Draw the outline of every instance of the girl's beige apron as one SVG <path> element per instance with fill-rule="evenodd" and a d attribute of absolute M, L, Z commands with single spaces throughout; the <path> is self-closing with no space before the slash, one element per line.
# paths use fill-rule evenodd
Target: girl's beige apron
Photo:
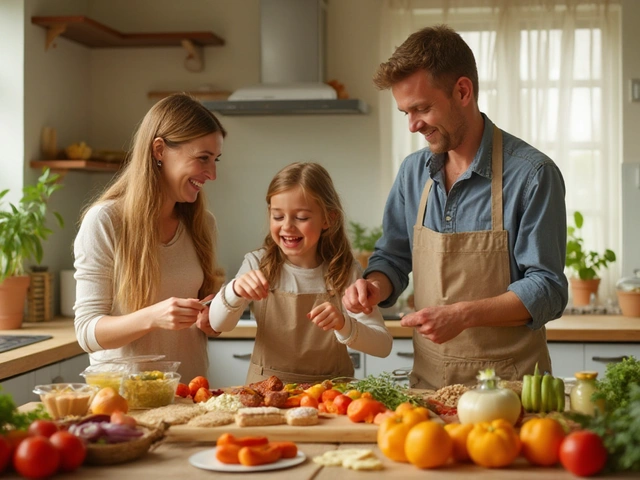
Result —
<path fill-rule="evenodd" d="M 341 309 L 339 302 L 325 294 L 295 294 L 276 290 L 271 292 L 265 300 L 254 302 L 254 313 L 256 317 L 257 327 L 256 338 L 246 383 L 258 382 L 274 375 L 281 379 L 284 383 L 314 383 L 341 376 L 353 377 L 354 367 L 345 345 L 338 341 L 333 330 L 324 331 L 311 322 L 306 315 L 317 305 L 329 301 Z"/>
<path fill-rule="evenodd" d="M 447 305 L 462 301 L 471 301 L 497 296 L 505 293 L 510 282 L 510 269 L 508 245 L 508 233 L 503 227 L 502 179 L 503 175 L 502 132 L 494 126 L 492 158 L 492 181 L 491 188 L 492 230 L 442 234 L 423 227 L 428 195 L 433 181 L 428 180 L 423 191 L 414 231 L 413 268 L 416 310 L 435 305 Z M 425 338 L 414 329 L 413 337 L 414 351 L 414 363 L 410 381 L 411 387 L 435 389 L 454 384 L 474 385 L 479 369 L 494 368 L 498 376 L 507 380 L 521 379 L 524 373 L 532 373 L 537 361 L 542 372 L 552 370 L 546 342 L 546 329 L 532 330 L 525 325 L 506 327 L 475 327 L 467 329 L 453 339 L 441 345 L 436 344 Z"/>

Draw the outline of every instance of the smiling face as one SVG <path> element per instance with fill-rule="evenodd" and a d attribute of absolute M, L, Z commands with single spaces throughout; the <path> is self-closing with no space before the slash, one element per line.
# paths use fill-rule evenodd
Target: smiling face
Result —
<path fill-rule="evenodd" d="M 309 196 L 305 195 L 303 189 L 299 186 L 271 196 L 269 210 L 270 218 L 270 233 L 273 240 L 280 248 L 290 263 L 299 267 L 306 268 L 316 268 L 320 263 L 317 251 L 317 245 L 323 230 L 330 226 L 325 218 L 321 207 L 317 201 Z"/>
<path fill-rule="evenodd" d="M 451 96 L 442 90 L 433 86 L 424 70 L 419 70 L 403 80 L 398 82 L 392 86 L 392 93 L 396 101 L 398 109 L 407 115 L 409 120 L 409 128 L 412 133 L 418 132 L 423 135 L 428 142 L 432 152 L 438 154 L 457 149 L 462 143 L 467 127 L 461 105 L 457 103 L 457 96 Z"/>
<path fill-rule="evenodd" d="M 171 147 L 160 138 L 156 138 L 153 143 L 154 158 L 162 162 L 160 169 L 162 182 L 167 201 L 173 203 L 193 203 L 207 180 L 216 180 L 216 163 L 222 152 L 223 138 L 221 132 L 215 132 Z"/>

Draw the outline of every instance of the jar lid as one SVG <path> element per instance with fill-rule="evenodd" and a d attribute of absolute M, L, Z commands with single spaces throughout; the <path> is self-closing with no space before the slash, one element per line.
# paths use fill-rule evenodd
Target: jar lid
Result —
<path fill-rule="evenodd" d="M 581 372 L 576 372 L 575 375 L 576 379 L 581 380 L 592 380 L 596 378 L 598 374 L 598 372 L 594 371 L 579 371 Z"/>
<path fill-rule="evenodd" d="M 627 292 L 635 292 L 640 293 L 640 269 L 634 269 L 633 276 L 629 277 L 625 277 L 619 280 L 616 284 L 616 289 L 620 291 Z"/>

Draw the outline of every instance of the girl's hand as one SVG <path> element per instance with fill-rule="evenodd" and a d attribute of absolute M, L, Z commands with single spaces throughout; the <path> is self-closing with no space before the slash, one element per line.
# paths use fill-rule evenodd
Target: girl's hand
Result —
<path fill-rule="evenodd" d="M 269 290 L 269 285 L 263 273 L 259 270 L 252 270 L 234 280 L 233 289 L 236 295 L 248 300 L 261 300 L 267 297 Z"/>
<path fill-rule="evenodd" d="M 150 307 L 151 311 L 152 327 L 170 330 L 179 330 L 191 327 L 197 320 L 200 312 L 206 308 L 198 299 L 188 298 L 181 298 L 171 297 Z"/>
<path fill-rule="evenodd" d="M 209 319 L 209 310 L 210 308 L 207 304 L 198 314 L 196 324 L 198 328 L 204 332 L 207 336 L 211 337 L 215 337 L 219 336 L 222 332 L 218 332 L 211 327 Z M 205 302 L 212 299 L 215 296 L 212 294 L 201 300 L 201 302 Z"/>
<path fill-rule="evenodd" d="M 342 311 L 338 309 L 330 302 L 326 302 L 313 308 L 306 316 L 316 325 L 326 331 L 331 329 L 340 330 L 345 326 L 345 319 Z"/>

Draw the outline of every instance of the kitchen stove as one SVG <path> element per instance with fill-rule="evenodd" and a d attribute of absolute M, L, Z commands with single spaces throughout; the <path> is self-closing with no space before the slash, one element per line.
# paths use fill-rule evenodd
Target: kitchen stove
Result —
<path fill-rule="evenodd" d="M 52 338 L 52 336 L 48 335 L 0 335 L 0 353 L 15 349 L 17 348 L 35 343 Z"/>

